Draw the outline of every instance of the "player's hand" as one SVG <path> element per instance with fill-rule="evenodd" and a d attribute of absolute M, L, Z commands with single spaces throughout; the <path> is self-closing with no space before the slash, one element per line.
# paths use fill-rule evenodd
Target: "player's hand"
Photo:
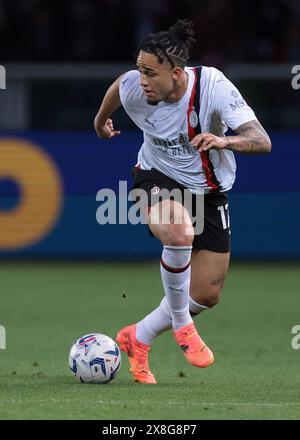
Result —
<path fill-rule="evenodd" d="M 202 133 L 197 135 L 193 138 L 191 142 L 193 146 L 197 148 L 199 152 L 209 150 L 207 149 L 214 148 L 223 149 L 227 147 L 227 142 L 226 137 L 219 137 L 214 135 L 210 133 Z"/>
<path fill-rule="evenodd" d="M 97 132 L 99 137 L 105 139 L 110 139 L 121 134 L 121 131 L 118 131 L 114 130 L 113 122 L 112 119 L 108 119 L 105 124 L 105 125 L 101 127 L 97 127 Z"/>

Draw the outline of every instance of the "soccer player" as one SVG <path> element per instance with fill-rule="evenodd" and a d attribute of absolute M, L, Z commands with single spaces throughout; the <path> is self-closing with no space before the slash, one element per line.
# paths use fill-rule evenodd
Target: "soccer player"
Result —
<path fill-rule="evenodd" d="M 230 251 L 230 229 L 227 193 L 234 183 L 236 167 L 234 153 L 268 153 L 271 149 L 270 139 L 253 112 L 234 85 L 218 69 L 211 67 L 186 67 L 194 32 L 192 23 L 186 20 L 179 20 L 169 30 L 150 34 L 143 39 L 137 53 L 137 69 L 125 73 L 112 84 L 106 94 L 94 122 L 95 129 L 100 138 L 107 139 L 120 135 L 120 131 L 115 130 L 111 116 L 116 109 L 122 105 L 135 124 L 143 131 L 144 138 L 134 170 L 134 188 L 144 189 L 148 195 L 148 225 L 151 232 L 163 245 L 160 267 L 161 277 L 165 295 L 158 307 L 138 323 L 126 327 L 119 331 L 116 339 L 121 349 L 127 353 L 134 379 L 139 382 L 153 384 L 157 382 L 149 368 L 148 355 L 152 341 L 161 333 L 172 328 L 175 340 L 181 348 L 187 361 L 197 367 L 206 367 L 214 362 L 214 355 L 197 332 L 192 317 L 216 305 L 228 270 Z M 200 234 L 195 234 L 190 212 L 184 205 L 171 197 L 151 205 L 151 195 L 165 189 L 170 190 L 190 191 L 195 198 L 199 187 L 204 193 L 204 231 Z M 236 135 L 223 136 L 229 126 Z M 167 217 L 169 221 L 161 221 Z"/>

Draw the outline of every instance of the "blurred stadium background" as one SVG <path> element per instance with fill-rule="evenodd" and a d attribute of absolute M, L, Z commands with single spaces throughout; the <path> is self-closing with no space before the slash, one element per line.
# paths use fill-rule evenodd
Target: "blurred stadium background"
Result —
<path fill-rule="evenodd" d="M 149 3 L 133 0 L 124 3 L 117 0 L 59 2 L 57 8 L 52 2 L 39 0 L 19 0 L 13 3 L 3 0 L 0 4 L 0 46 L 1 62 L 6 68 L 7 85 L 0 95 L 0 152 L 1 156 L 0 181 L 0 255 L 75 257 L 144 257 L 158 255 L 160 245 L 145 234 L 144 228 L 125 225 L 101 228 L 94 219 L 97 206 L 95 195 L 100 188 L 118 189 L 118 180 L 127 180 L 131 184 L 130 172 L 142 139 L 123 110 L 115 115 L 115 126 L 122 130 L 123 136 L 108 143 L 98 140 L 93 130 L 93 119 L 107 87 L 118 75 L 134 66 L 134 51 L 139 38 L 146 33 L 167 27 L 178 17 L 188 17 L 196 23 L 197 41 L 193 48 L 191 64 L 213 65 L 223 70 L 239 88 L 270 134 L 273 142 L 273 153 L 267 157 L 237 155 L 238 169 L 237 181 L 231 194 L 233 235 L 233 258 L 287 258 L 300 256 L 299 219 L 300 185 L 298 177 L 300 113 L 299 92 L 291 87 L 292 66 L 300 62 L 300 9 L 298 1 L 197 1 L 189 0 L 185 2 L 154 0 Z"/>
<path fill-rule="evenodd" d="M 146 3 L 134 0 L 124 3 L 118 0 L 60 2 L 56 7 L 51 1 L 31 0 L 11 2 L 3 0 L 0 5 L 0 44 L 1 62 L 6 68 L 6 89 L 0 96 L 1 159 L 0 178 L 0 252 L 2 256 L 109 257 L 144 257 L 158 255 L 160 246 L 146 234 L 144 228 L 127 225 L 100 227 L 95 220 L 97 190 L 104 188 L 118 189 L 118 180 L 127 180 L 131 186 L 130 168 L 134 163 L 142 137 L 122 110 L 115 117 L 115 124 L 124 134 L 109 144 L 99 140 L 93 130 L 93 119 L 107 87 L 119 74 L 134 66 L 134 51 L 139 38 L 146 33 L 167 27 L 178 17 L 188 17 L 196 23 L 197 41 L 193 48 L 191 64 L 209 64 L 222 69 L 239 88 L 270 134 L 273 142 L 272 154 L 266 157 L 237 155 L 238 169 L 237 181 L 231 194 L 233 237 L 233 257 L 286 258 L 300 257 L 300 235 L 298 231 L 300 216 L 300 185 L 298 177 L 299 151 L 300 92 L 291 88 L 292 66 L 300 62 L 300 7 L 297 1 L 190 1 L 185 2 L 154 0 Z"/>
<path fill-rule="evenodd" d="M 96 192 L 103 188 L 118 189 L 119 181 L 124 180 L 131 186 L 130 168 L 134 165 L 142 137 L 122 110 L 115 114 L 115 127 L 123 132 L 121 136 L 109 142 L 99 140 L 93 129 L 93 120 L 106 89 L 115 78 L 135 65 L 134 52 L 138 41 L 144 34 L 169 27 L 177 18 L 188 18 L 196 22 L 197 42 L 193 47 L 190 65 L 206 65 L 218 67 L 236 84 L 270 135 L 273 145 L 272 154 L 265 156 L 236 155 L 238 167 L 237 180 L 230 196 L 233 249 L 233 260 L 253 260 L 258 265 L 234 266 L 228 287 L 233 293 L 215 314 L 230 336 L 222 339 L 221 358 L 242 320 L 233 322 L 230 313 L 241 289 L 248 308 L 241 307 L 241 317 L 256 313 L 254 305 L 266 301 L 263 309 L 276 319 L 270 327 L 276 332 L 282 310 L 281 297 L 297 290 L 300 252 L 300 185 L 299 174 L 300 152 L 300 91 L 292 88 L 292 66 L 300 64 L 300 3 L 296 0 L 152 0 L 148 2 L 136 0 L 80 0 L 53 2 L 46 0 L 1 0 L 0 5 L 0 64 L 6 68 L 6 90 L 0 90 L 0 244 L 2 301 L 0 323 L 6 327 L 9 347 L 2 363 L 3 373 L 29 375 L 33 360 L 26 350 L 29 334 L 32 343 L 47 335 L 52 364 L 37 348 L 33 350 L 46 374 L 55 375 L 55 367 L 64 369 L 66 351 L 76 337 L 95 328 L 112 336 L 120 326 L 149 311 L 161 298 L 158 268 L 149 262 L 149 271 L 142 269 L 139 286 L 131 281 L 140 269 L 135 263 L 123 266 L 125 261 L 160 257 L 160 243 L 149 237 L 145 226 L 119 225 L 99 226 L 96 221 Z M 284 309 L 285 328 L 275 337 L 290 355 L 290 328 L 298 322 L 296 312 L 299 302 L 294 295 L 291 315 Z M 52 266 L 51 259 L 66 261 L 96 259 L 94 267 L 67 264 L 64 274 L 62 264 Z M 25 402 L 19 406 L 19 417 L 40 417 L 58 413 L 29 411 Z M 111 286 L 104 261 L 113 259 L 117 261 L 112 272 L 118 275 Z M 131 289 L 130 305 L 120 317 L 117 308 Z M 17 363 L 10 369 L 16 352 L 23 354 L 29 363 L 19 368 Z M 249 327 L 264 328 L 264 315 L 262 311 L 258 322 L 249 322 Z M 3 404 L 2 417 L 14 418 L 14 411 Z M 152 277 L 156 277 L 157 295 L 150 300 Z M 260 356 L 269 351 L 260 333 Z M 54 301 L 62 301 L 62 310 L 52 309 L 51 289 Z M 81 315 L 83 297 L 92 302 L 92 310 L 84 304 L 85 315 Z M 139 289 L 143 282 L 150 293 L 145 299 Z M 45 314 L 44 303 L 55 316 L 54 322 Z M 211 381 L 216 385 L 224 379 L 221 373 Z M 277 278 L 270 289 L 271 273 L 276 273 Z M 246 357 L 241 372 L 252 362 Z M 263 381 L 268 380 L 271 371 L 266 369 Z M 280 263 L 263 266 L 262 260 Z M 277 286 L 276 301 L 269 303 Z M 106 317 L 114 310 L 113 323 Z M 282 262 L 295 261 L 284 269 Z M 263 297 L 269 285 L 269 297 Z M 134 300 L 143 301 L 138 308 Z M 26 293 L 20 302 L 18 295 Z M 213 333 L 212 323 L 207 331 Z M 45 259 L 45 266 L 37 265 Z M 59 382 L 50 385 L 59 388 Z"/>

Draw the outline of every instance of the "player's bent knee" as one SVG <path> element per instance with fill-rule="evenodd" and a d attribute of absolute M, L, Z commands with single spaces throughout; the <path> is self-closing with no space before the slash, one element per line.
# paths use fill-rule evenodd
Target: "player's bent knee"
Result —
<path fill-rule="evenodd" d="M 172 237 L 162 243 L 165 245 L 172 246 L 191 246 L 193 241 L 191 238 L 187 237 Z"/>
<path fill-rule="evenodd" d="M 193 242 L 194 236 L 193 232 L 191 231 L 187 231 L 184 227 L 179 230 L 177 229 L 179 228 L 169 228 L 171 229 L 161 240 L 164 245 L 175 246 L 191 246 Z"/>
<path fill-rule="evenodd" d="M 185 224 L 181 225 L 161 225 L 149 224 L 150 229 L 153 234 L 156 238 L 160 240 L 163 245 L 174 246 L 191 246 L 194 238 L 194 234 L 193 227 Z"/>
<path fill-rule="evenodd" d="M 191 295 L 194 301 L 198 303 L 200 305 L 204 306 L 208 308 L 211 308 L 218 304 L 220 300 L 221 289 L 213 289 L 208 292 L 209 293 L 203 294 L 193 294 Z"/>
<path fill-rule="evenodd" d="M 218 303 L 220 299 L 220 295 L 217 295 L 213 296 L 208 296 L 202 299 L 201 305 L 205 306 L 206 307 L 211 308 L 218 304 Z"/>
<path fill-rule="evenodd" d="M 155 205 L 154 205 L 150 212 L 148 219 L 149 227 L 154 236 L 160 240 L 163 245 L 176 246 L 191 246 L 194 239 L 194 229 L 188 211 L 180 204 L 175 201 L 165 200 Z"/>

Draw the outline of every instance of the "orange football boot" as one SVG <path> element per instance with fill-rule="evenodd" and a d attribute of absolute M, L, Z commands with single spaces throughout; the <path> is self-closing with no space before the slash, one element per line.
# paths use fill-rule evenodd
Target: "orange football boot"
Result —
<path fill-rule="evenodd" d="M 130 370 L 136 382 L 144 383 L 149 384 L 157 384 L 156 380 L 154 376 L 151 372 L 149 368 L 148 361 L 148 353 L 150 350 L 150 346 L 137 340 L 136 337 L 136 324 L 132 324 L 120 330 L 117 335 L 116 341 L 119 345 L 121 350 L 127 353 L 130 364 Z"/>
<path fill-rule="evenodd" d="M 183 327 L 174 332 L 174 336 L 177 342 L 183 350 L 185 358 L 191 365 L 204 368 L 210 365 L 214 362 L 214 356 L 212 352 L 206 345 L 199 335 L 197 331 L 193 322 Z"/>

